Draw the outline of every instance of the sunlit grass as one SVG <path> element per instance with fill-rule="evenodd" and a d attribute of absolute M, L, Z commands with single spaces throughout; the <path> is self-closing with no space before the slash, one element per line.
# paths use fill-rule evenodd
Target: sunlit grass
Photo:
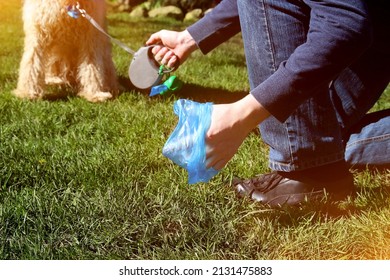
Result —
<path fill-rule="evenodd" d="M 118 99 L 102 104 L 92 104 L 76 97 L 52 101 L 29 102 L 16 99 L 10 92 L 16 85 L 18 66 L 22 51 L 22 34 L 20 14 L 20 1 L 2 1 L 0 19 L 0 208 L 0 259 L 390 259 L 390 172 L 354 172 L 359 192 L 356 201 L 347 201 L 337 205 L 328 202 L 302 206 L 297 209 L 272 210 L 245 199 L 238 199 L 233 191 L 226 186 L 233 176 L 247 177 L 267 171 L 267 148 L 254 133 L 250 135 L 231 162 L 208 184 L 187 185 L 187 173 L 162 156 L 161 149 L 177 121 L 171 107 L 176 99 L 186 97 L 198 100 L 210 99 L 215 102 L 231 101 L 240 97 L 248 91 L 242 43 L 238 36 L 225 45 L 206 56 L 196 53 L 175 74 L 186 83 L 183 90 L 172 95 L 151 99 L 146 93 L 127 88 L 127 69 L 131 56 L 115 45 L 113 50 L 115 64 L 125 90 Z M 180 30 L 185 27 L 182 23 L 170 20 L 130 20 L 126 14 L 109 14 L 109 33 L 135 49 L 143 45 L 150 34 L 163 28 Z M 388 90 L 374 109 L 389 108 L 390 94 Z"/>

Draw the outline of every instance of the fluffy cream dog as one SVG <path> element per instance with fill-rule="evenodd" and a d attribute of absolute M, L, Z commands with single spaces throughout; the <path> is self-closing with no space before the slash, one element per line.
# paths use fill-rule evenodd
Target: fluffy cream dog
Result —
<path fill-rule="evenodd" d="M 100 102 L 114 97 L 118 90 L 117 80 L 111 54 L 111 45 L 109 39 L 98 31 L 86 18 L 80 17 L 76 19 L 69 16 L 67 8 L 78 3 L 100 26 L 105 26 L 106 4 L 104 0 L 23 0 L 23 19 L 25 36 L 23 56 L 20 65 L 18 84 L 14 94 L 19 97 L 32 100 L 45 98 L 45 85 L 50 84 L 59 84 L 63 83 L 77 87 L 78 95 L 91 102 Z"/>

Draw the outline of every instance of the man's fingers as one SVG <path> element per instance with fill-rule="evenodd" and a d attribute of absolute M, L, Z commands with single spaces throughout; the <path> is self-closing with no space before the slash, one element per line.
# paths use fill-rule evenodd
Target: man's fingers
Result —
<path fill-rule="evenodd" d="M 168 67 L 171 68 L 178 68 L 180 63 L 178 57 L 175 55 L 173 55 L 169 60 L 167 64 Z"/>
<path fill-rule="evenodd" d="M 219 170 L 220 170 L 227 164 L 228 160 L 226 160 L 223 156 L 222 158 L 218 156 L 219 152 L 207 145 L 206 146 L 206 167 L 209 168 L 213 167 L 214 169 Z"/>
<path fill-rule="evenodd" d="M 155 32 L 157 33 L 152 34 L 146 42 L 145 44 L 148 45 L 159 44 L 161 43 L 161 39 L 160 32 Z"/>
<path fill-rule="evenodd" d="M 163 65 L 167 65 L 168 61 L 172 58 L 173 55 L 174 57 L 174 53 L 170 50 L 168 50 L 163 56 L 161 60 L 161 64 Z"/>
<path fill-rule="evenodd" d="M 157 45 L 153 47 L 152 49 L 152 53 L 155 57 L 156 55 L 156 54 L 164 47 L 160 45 Z"/>
<path fill-rule="evenodd" d="M 172 54 L 172 51 L 169 51 L 171 50 L 165 47 L 161 47 L 160 50 L 156 51 L 158 52 L 154 54 L 156 60 L 161 63 L 163 64 L 162 62 L 165 57 L 165 60 L 168 61 L 170 57 L 168 53 L 171 52 Z"/>
<path fill-rule="evenodd" d="M 214 169 L 219 171 L 220 170 L 224 168 L 227 163 L 226 160 L 221 160 L 217 162 L 213 165 L 213 167 Z"/>
<path fill-rule="evenodd" d="M 177 68 L 179 65 L 179 59 L 172 50 L 169 49 L 165 47 L 159 47 L 161 46 L 155 48 L 157 49 L 156 53 L 154 53 L 155 60 L 161 64 L 166 66 L 170 68 Z M 154 51 L 154 49 L 152 49 L 152 54 Z"/>
<path fill-rule="evenodd" d="M 206 166 L 207 168 L 211 168 L 211 167 L 217 170 L 221 170 L 227 163 L 228 162 L 224 159 L 220 159 L 213 157 L 206 159 Z"/>

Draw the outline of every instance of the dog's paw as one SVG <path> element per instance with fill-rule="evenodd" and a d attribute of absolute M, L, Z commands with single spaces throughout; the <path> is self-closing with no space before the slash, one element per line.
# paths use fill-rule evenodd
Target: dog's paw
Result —
<path fill-rule="evenodd" d="M 42 99 L 43 97 L 43 93 L 35 92 L 31 92 L 23 90 L 17 89 L 16 89 L 12 91 L 13 95 L 17 97 L 22 99 L 35 100 Z"/>
<path fill-rule="evenodd" d="M 94 103 L 103 102 L 114 98 L 114 96 L 109 92 L 97 92 L 93 93 L 79 93 L 78 95 L 83 98 L 89 101 Z"/>

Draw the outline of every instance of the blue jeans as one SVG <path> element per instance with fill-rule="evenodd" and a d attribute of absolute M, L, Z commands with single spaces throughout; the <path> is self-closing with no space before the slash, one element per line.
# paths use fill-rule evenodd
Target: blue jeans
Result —
<path fill-rule="evenodd" d="M 297 108 L 283 124 L 271 116 L 259 126 L 263 140 L 270 146 L 269 163 L 271 169 L 286 172 L 311 168 L 345 160 L 351 165 L 370 165 L 379 166 L 388 165 L 390 161 L 390 109 L 374 116 L 366 114 L 379 98 L 389 83 L 390 59 L 371 47 L 360 58 L 347 68 L 335 79 L 329 85 L 319 89 L 314 96 L 306 101 Z M 287 60 L 297 47 L 305 42 L 307 33 L 309 29 L 310 10 L 304 2 L 309 1 L 295 0 L 284 1 L 278 0 L 237 0 L 241 27 L 246 55 L 250 85 L 252 89 L 261 83 L 276 71 L 281 62 Z M 377 65 L 385 65 L 378 69 Z"/>

